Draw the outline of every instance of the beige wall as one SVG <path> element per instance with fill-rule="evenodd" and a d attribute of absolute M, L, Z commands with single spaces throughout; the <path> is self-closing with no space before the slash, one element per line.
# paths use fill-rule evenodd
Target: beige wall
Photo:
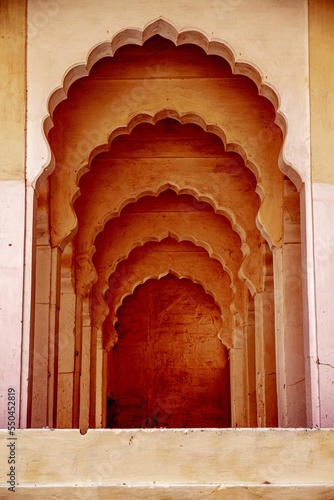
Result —
<path fill-rule="evenodd" d="M 193 29 L 203 34 L 210 40 L 219 40 L 232 50 L 237 66 L 239 62 L 249 63 L 260 73 L 262 80 L 259 84 L 267 84 L 277 92 L 280 108 L 287 121 L 287 134 L 283 154 L 286 163 L 293 165 L 304 179 L 309 178 L 309 135 L 310 125 L 308 113 L 309 77 L 311 88 L 311 128 L 313 181 L 333 184 L 334 176 L 331 165 L 333 137 L 332 114 L 332 85 L 334 66 L 331 50 L 333 39 L 331 24 L 334 7 L 331 1 L 310 1 L 310 76 L 308 65 L 308 13 L 306 0 L 264 2 L 266 0 L 242 1 L 219 1 L 205 2 L 205 9 L 198 3 L 191 8 L 184 2 L 168 2 L 148 0 L 144 4 L 129 0 L 126 10 L 122 3 L 100 0 L 98 8 L 89 1 L 53 0 L 49 2 L 37 2 L 30 0 L 28 4 L 28 34 L 29 48 L 27 61 L 29 90 L 28 149 L 28 181 L 33 182 L 49 162 L 50 154 L 42 130 L 42 122 L 48 111 L 48 99 L 55 89 L 61 86 L 65 75 L 70 69 L 85 62 L 91 50 L 102 42 L 109 41 L 120 31 L 130 27 L 142 30 L 155 19 L 162 17 L 170 22 L 179 31 Z M 1 76 L 6 93 L 0 103 L 1 134 L 0 141 L 2 156 L 0 167 L 0 179 L 23 180 L 25 151 L 25 2 L 13 0 L 1 2 L 1 25 L 4 36 L 1 40 Z M 15 216 L 22 221 L 21 209 L 14 209 L 14 198 L 22 195 L 10 196 L 13 208 L 9 210 L 13 218 L 8 224 L 8 238 L 12 227 L 19 228 Z M 13 292 L 16 297 L 21 296 L 23 284 L 19 276 Z M 331 256 L 331 239 L 326 245 L 327 253 Z M 16 311 L 23 310 L 18 300 L 15 305 Z M 22 186 L 14 188 L 22 194 Z M 21 242 L 23 234 L 16 235 Z"/>
<path fill-rule="evenodd" d="M 98 8 L 89 1 L 52 0 L 48 2 L 29 0 L 28 5 L 28 38 L 27 77 L 29 86 L 28 99 L 28 141 L 27 170 L 28 182 L 34 182 L 43 169 L 49 164 L 50 154 L 42 129 L 43 120 L 48 113 L 48 101 L 55 89 L 61 87 L 65 75 L 71 68 L 84 63 L 93 48 L 104 42 L 109 43 L 117 33 L 128 28 L 142 30 L 156 19 L 165 18 L 180 32 L 191 28 L 211 40 L 219 40 L 232 51 L 238 72 L 238 63 L 248 63 L 260 73 L 262 79 L 258 83 L 262 92 L 268 90 L 263 83 L 274 89 L 279 100 L 279 108 L 286 119 L 287 133 L 282 158 L 299 172 L 303 179 L 308 180 L 310 176 L 309 139 L 310 135 L 309 106 L 309 79 L 311 83 L 311 111 L 312 169 L 314 182 L 333 184 L 334 176 L 331 165 L 333 137 L 332 114 L 332 85 L 334 65 L 331 50 L 333 36 L 331 21 L 334 7 L 331 1 L 310 1 L 309 21 L 306 0 L 282 1 L 275 0 L 269 3 L 264 0 L 245 1 L 206 1 L 204 9 L 199 2 L 190 9 L 186 2 L 173 1 L 169 2 L 147 0 L 144 4 L 129 0 L 125 10 L 123 3 L 100 0 Z M 1 40 L 1 76 L 6 92 L 0 103 L 0 115 L 1 125 L 0 142 L 2 154 L 0 169 L 0 179 L 23 180 L 25 151 L 25 1 L 1 1 L 1 29 L 5 36 Z M 22 267 L 24 202 L 23 183 L 15 185 L 15 194 L 7 197 L 6 228 L 3 232 L 6 249 L 6 261 L 3 271 L 5 276 L 8 262 L 14 262 L 11 252 L 15 252 L 19 267 L 4 282 L 3 298 L 10 289 L 15 297 L 23 297 Z M 333 243 L 328 233 L 319 236 L 330 266 Z M 12 317 L 21 317 L 22 303 L 19 298 L 10 306 Z M 327 194 L 327 206 L 321 201 L 320 220 L 324 211 L 331 219 L 331 193 Z M 27 225 L 27 259 L 30 252 L 33 227 Z M 308 226 L 311 233 L 311 197 L 308 189 Z M 308 52 L 308 20 L 310 24 L 310 76 Z M 17 244 L 16 248 L 10 246 L 14 227 Z M 321 293 L 328 298 L 328 285 L 323 284 Z M 312 263 L 312 241 L 310 241 L 308 259 Z M 25 316 L 30 315 L 29 299 L 25 307 Z M 2 184 L 1 191 L 9 193 L 8 185 Z M 16 335 L 18 343 L 22 332 L 18 328 Z M 26 262 L 28 271 L 33 263 L 31 259 Z M 306 270 L 311 276 L 313 264 Z M 318 200 L 323 199 L 322 193 L 317 193 Z M 8 329 L 6 316 L 3 329 Z M 29 278 L 25 283 L 29 294 Z M 27 198 L 33 201 L 32 191 Z M 27 344 L 28 327 L 24 340 Z"/>
<path fill-rule="evenodd" d="M 91 430 L 85 435 L 80 435 L 78 430 L 44 430 L 17 431 L 17 442 L 19 457 L 17 472 L 20 484 L 12 498 L 19 499 L 70 499 L 89 498 L 127 500 L 132 499 L 177 500 L 198 499 L 231 500 L 240 499 L 301 500 L 333 500 L 334 432 L 327 430 L 296 430 L 212 429 L 114 430 Z M 5 490 L 7 468 L 0 468 L 0 498 L 10 498 L 11 493 Z M 5 447 L 0 446 L 0 462 L 5 464 L 6 456 Z M 0 444 L 7 436 L 5 431 L 0 431 Z"/>
<path fill-rule="evenodd" d="M 334 160 L 334 59 L 333 55 L 334 45 L 334 3 L 330 0 L 310 0 L 309 20 L 310 36 L 309 40 L 310 56 L 310 82 L 311 116 L 311 139 L 312 161 L 312 178 L 313 182 L 334 184 L 334 170 L 333 166 Z"/>
<path fill-rule="evenodd" d="M 1 87 L 0 110 L 0 180 L 9 180 L 23 179 L 25 170 L 25 136 L 26 84 L 25 59 L 26 29 L 26 10 L 25 1 L 17 0 L 2 0 L 0 7 L 0 69 Z"/>
<path fill-rule="evenodd" d="M 202 46 L 209 53 L 215 50 L 215 45 L 223 48 L 235 72 L 245 73 L 255 81 L 261 93 L 269 97 L 278 109 L 277 119 L 283 131 L 287 133 L 279 161 L 280 166 L 300 187 L 301 179 L 309 179 L 309 131 L 307 17 L 307 2 L 301 0 L 293 2 L 255 0 L 251 2 L 226 0 L 206 2 L 189 8 L 188 4 L 177 1 L 167 2 L 148 0 L 139 4 L 133 0 L 127 2 L 126 7 L 115 1 L 100 0 L 98 6 L 87 1 L 53 0 L 46 5 L 40 2 L 28 1 L 28 85 L 28 148 L 27 179 L 29 184 L 34 184 L 43 169 L 50 165 L 51 152 L 43 134 L 43 120 L 65 96 L 72 82 L 89 72 L 91 65 L 102 56 L 112 54 L 118 44 L 143 43 L 146 28 L 148 37 L 157 32 L 181 44 L 183 34 L 186 30 L 191 41 Z M 185 113 L 194 112 L 194 104 L 182 98 Z M 134 112 L 151 112 L 152 102 L 147 102 Z M 54 124 L 50 118 L 45 124 L 45 131 Z M 176 101 L 182 97 L 179 92 L 171 98 Z M 212 112 L 208 113 L 213 122 L 218 123 Z M 131 120 L 132 111 L 124 119 Z M 245 142 L 250 143 L 248 133 Z M 178 109 L 180 104 L 171 103 Z M 67 223 L 70 217 L 63 217 Z M 284 38 L 281 34 L 284 25 Z M 116 35 L 121 32 L 122 38 Z"/>

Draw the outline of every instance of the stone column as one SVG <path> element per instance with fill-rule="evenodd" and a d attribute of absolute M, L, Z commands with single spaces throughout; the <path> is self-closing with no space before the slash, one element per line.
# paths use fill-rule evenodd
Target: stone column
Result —
<path fill-rule="evenodd" d="M 234 347 L 230 351 L 230 374 L 231 396 L 231 427 L 245 427 L 247 424 L 247 404 L 245 400 L 246 372 L 244 350 L 244 335 L 243 322 L 240 316 L 236 315 L 234 318 L 234 328 L 235 336 Z"/>
<path fill-rule="evenodd" d="M 81 355 L 80 391 L 80 404 L 79 427 L 84 432 L 89 428 L 89 415 L 91 403 L 90 401 L 91 371 L 91 329 L 90 306 L 90 299 L 88 294 L 83 298 L 82 311 L 82 332 Z"/>
<path fill-rule="evenodd" d="M 254 297 L 255 315 L 255 349 L 257 416 L 257 425 L 260 427 L 273 427 L 277 426 L 277 407 L 276 374 L 275 337 L 274 289 L 273 286 L 272 254 L 269 249 L 268 245 L 264 243 L 262 248 L 263 252 L 263 291 L 256 293 Z"/>
<path fill-rule="evenodd" d="M 280 249 L 274 249 L 275 312 L 276 336 L 277 370 L 278 412 L 278 424 L 283 427 L 301 427 L 306 426 L 305 370 L 304 351 L 303 322 L 301 275 L 301 248 L 299 243 L 284 244 Z"/>
<path fill-rule="evenodd" d="M 246 399 L 247 405 L 247 426 L 252 427 L 257 427 L 257 412 L 256 389 L 256 373 L 255 350 L 255 320 L 254 301 L 253 299 L 249 294 L 248 316 L 245 339 L 245 362 L 247 369 Z"/>
<path fill-rule="evenodd" d="M 73 253 L 73 247 L 70 242 L 64 250 L 62 255 L 60 308 L 59 319 L 59 334 L 58 371 L 57 415 L 57 428 L 71 428 L 73 424 L 73 401 L 74 379 L 75 345 L 75 305 L 76 301 L 74 285 L 72 277 Z"/>

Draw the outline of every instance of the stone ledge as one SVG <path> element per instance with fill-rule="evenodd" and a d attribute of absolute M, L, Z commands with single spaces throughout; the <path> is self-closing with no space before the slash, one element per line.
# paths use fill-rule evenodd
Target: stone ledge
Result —
<path fill-rule="evenodd" d="M 49 498 L 62 500 L 91 499 L 108 500 L 112 499 L 123 500 L 181 500 L 206 499 L 210 496 L 211 500 L 230 500 L 259 499 L 270 500 L 286 498 L 290 500 L 314 500 L 318 498 L 329 500 L 333 500 L 334 483 L 326 485 L 309 485 L 305 486 L 299 485 L 240 485 L 236 486 L 214 485 L 153 485 L 148 486 L 138 485 L 80 486 L 66 486 L 54 485 L 37 487 L 33 485 L 29 487 L 18 487 L 15 493 L 15 499 L 34 500 Z M 0 489 L 0 498 L 8 498 L 8 491 Z"/>
<path fill-rule="evenodd" d="M 37 491 L 41 492 L 40 497 L 48 498 L 52 494 L 52 498 L 79 498 L 81 492 L 89 492 L 93 486 L 97 498 L 196 498 L 214 491 L 214 498 L 247 498 L 251 491 L 260 491 L 260 498 L 281 498 L 287 494 L 289 499 L 316 498 L 320 494 L 329 499 L 333 497 L 334 433 L 332 429 L 315 430 L 293 429 L 165 429 L 89 430 L 84 436 L 77 430 L 28 429 L 15 431 L 16 473 L 17 493 L 28 499 L 31 486 L 35 487 L 31 497 L 38 498 Z M 7 495 L 6 474 L 9 470 L 7 445 L 12 439 L 6 430 L 0 430 L 0 437 L 0 496 Z"/>

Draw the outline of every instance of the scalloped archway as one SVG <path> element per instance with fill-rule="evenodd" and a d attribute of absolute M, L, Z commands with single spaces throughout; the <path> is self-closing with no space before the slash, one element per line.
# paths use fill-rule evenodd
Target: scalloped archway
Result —
<path fill-rule="evenodd" d="M 107 420 L 108 427 L 228 427 L 230 419 L 229 412 L 229 368 L 228 353 L 225 346 L 217 339 L 217 334 L 221 327 L 220 312 L 210 296 L 205 293 L 202 287 L 187 279 L 179 279 L 170 273 L 158 280 L 150 279 L 135 288 L 134 292 L 125 299 L 117 312 L 118 321 L 116 327 L 118 332 L 119 340 L 115 347 L 108 352 L 109 366 L 107 379 L 109 402 L 109 410 Z M 133 310 L 140 311 L 135 325 L 132 320 Z M 162 401 L 165 412 L 161 416 L 161 405 Z M 156 301 L 157 294 L 161 299 Z"/>
<path fill-rule="evenodd" d="M 252 294 L 261 290 L 262 279 L 260 270 L 262 265 L 262 260 L 258 250 L 263 240 L 256 226 L 257 213 L 261 202 L 255 191 L 256 183 L 255 178 L 244 165 L 240 155 L 226 152 L 222 143 L 214 134 L 203 133 L 201 129 L 195 126 L 180 125 L 172 118 L 157 121 L 154 127 L 136 125 L 137 134 L 132 130 L 130 137 L 118 136 L 111 145 L 108 153 L 95 156 L 89 172 L 82 176 L 79 186 L 81 194 L 77 200 L 74 207 L 78 217 L 78 225 L 80 229 L 76 243 L 80 260 L 80 274 L 77 278 L 78 291 L 87 290 L 94 278 L 89 271 L 94 268 L 91 258 L 96 249 L 95 244 L 96 235 L 103 230 L 108 220 L 119 215 L 123 207 L 147 195 L 156 196 L 168 187 L 178 194 L 190 194 L 196 198 L 198 209 L 206 203 L 213 207 L 216 213 L 226 216 L 241 239 L 244 259 L 239 273 L 246 281 Z M 164 128 L 168 129 L 168 143 L 171 144 L 173 140 L 182 141 L 182 129 L 188 130 L 184 134 L 183 150 L 185 155 L 198 154 L 201 146 L 207 143 L 211 150 L 209 158 L 165 158 L 158 148 L 166 145 Z M 145 160 L 145 169 L 134 160 L 141 150 L 140 142 L 143 129 L 148 149 L 152 155 Z M 202 177 L 203 167 L 207 170 L 204 184 Z M 235 199 L 235 192 L 238 192 L 238 204 Z M 196 147 L 196 153 L 190 151 Z M 164 133 L 163 138 L 158 135 Z M 155 174 L 151 175 L 152 169 Z"/>
<path fill-rule="evenodd" d="M 48 103 L 49 115 L 44 121 L 43 125 L 46 138 L 54 125 L 53 116 L 55 109 L 63 100 L 67 99 L 70 87 L 79 79 L 88 76 L 93 66 L 104 57 L 113 57 L 118 49 L 130 44 L 142 46 L 148 39 L 158 35 L 173 42 L 176 46 L 191 44 L 198 46 L 208 55 L 216 55 L 227 61 L 232 70 L 233 74 L 246 76 L 254 82 L 260 95 L 264 96 L 271 102 L 276 114 L 275 120 L 285 138 L 287 130 L 286 119 L 279 109 L 280 98 L 269 82 L 265 83 L 259 70 L 249 63 L 237 62 L 233 49 L 221 40 L 210 40 L 200 29 L 179 31 L 170 21 L 163 18 L 160 18 L 149 23 L 144 30 L 129 28 L 121 31 L 109 42 L 103 42 L 92 49 L 88 54 L 86 64 L 76 65 L 70 68 L 64 76 L 62 86 L 52 92 Z M 302 181 L 298 173 L 288 164 L 284 160 L 284 139 L 280 156 L 279 167 L 292 181 L 300 189 Z M 48 176 L 55 169 L 55 159 L 51 150 L 51 161 L 42 174 L 43 177 Z"/>
<path fill-rule="evenodd" d="M 201 285 L 206 293 L 211 295 L 216 305 L 222 310 L 222 329 L 217 333 L 220 340 L 229 348 L 233 346 L 231 312 L 231 307 L 234 295 L 231 286 L 231 280 L 219 262 L 215 259 L 210 258 L 206 251 L 198 251 L 198 247 L 190 242 L 179 242 L 171 236 L 159 242 L 146 242 L 143 246 L 133 249 L 126 260 L 121 261 L 108 278 L 108 283 L 104 287 L 104 295 L 109 314 L 105 316 L 108 321 L 105 343 L 109 345 L 107 338 L 112 339 L 114 326 L 117 320 L 116 312 L 126 297 L 132 294 L 135 288 L 149 279 L 158 279 L 170 273 L 179 278 L 187 278 L 193 282 Z M 181 256 L 176 261 L 175 256 L 176 252 L 180 252 Z"/>
<path fill-rule="evenodd" d="M 110 265 L 99 264 L 103 247 L 116 248 L 115 242 L 124 238 L 124 228 L 132 222 L 132 227 L 138 226 L 139 220 L 150 229 L 144 234 L 131 233 L 127 252 L 115 252 L 113 267 L 136 246 L 152 239 L 152 233 L 158 241 L 170 234 L 199 243 L 221 262 L 231 261 L 230 277 L 237 291 L 242 284 L 240 277 L 255 281 L 255 273 L 239 272 L 247 251 L 254 257 L 261 254 L 257 283 L 262 280 L 264 287 L 253 286 L 255 314 L 255 326 L 248 321 L 250 308 L 234 325 L 234 335 L 240 341 L 233 354 L 240 360 L 244 357 L 243 342 L 250 330 L 255 328 L 258 342 L 258 367 L 262 378 L 259 382 L 259 398 L 265 398 L 267 365 L 261 361 L 266 358 L 266 332 L 270 332 L 268 344 L 273 350 L 274 312 L 280 323 L 279 358 L 280 423 L 300 421 L 303 410 L 303 389 L 284 389 L 295 384 L 284 371 L 287 366 L 284 360 L 290 332 L 295 336 L 296 325 L 291 326 L 284 320 L 292 289 L 283 277 L 291 263 L 300 263 L 298 207 L 299 198 L 291 182 L 283 176 L 284 171 L 299 188 L 301 181 L 295 171 L 283 162 L 285 123 L 278 110 L 278 97 L 268 85 L 262 85 L 259 73 L 248 65 L 235 65 L 232 54 L 223 43 L 208 41 L 200 32 L 188 31 L 178 34 L 169 23 L 163 21 L 151 24 L 145 31 L 131 30 L 120 33 L 110 44 L 105 44 L 93 50 L 85 67 L 72 68 L 64 79 L 64 88 L 53 93 L 49 101 L 50 116 L 44 121 L 44 129 L 53 151 L 52 161 L 39 181 L 39 224 L 37 256 L 39 270 L 45 258 L 50 260 L 52 300 L 49 322 L 56 343 L 59 334 L 60 356 L 53 375 L 66 390 L 58 390 L 58 409 L 63 407 L 72 387 L 73 405 L 67 415 L 58 412 L 58 420 L 75 426 L 100 425 L 97 405 L 97 417 L 89 418 L 89 388 L 96 382 L 91 376 L 91 366 L 102 362 L 103 348 L 95 360 L 89 359 L 92 337 L 92 317 L 91 296 L 85 287 L 78 293 L 79 266 L 87 264 L 86 257 L 96 251 L 94 261 L 98 275 L 110 272 Z M 237 153 L 243 161 L 243 166 L 256 180 L 250 191 L 254 200 L 259 196 L 261 202 L 254 217 L 246 205 L 243 214 L 252 218 L 252 224 L 245 222 L 236 207 L 243 194 L 233 185 L 236 204 L 230 206 L 219 197 L 222 188 L 216 175 L 216 184 L 201 184 L 185 178 L 180 182 L 171 179 L 166 167 L 165 178 L 148 188 L 125 190 L 122 196 L 110 198 L 110 207 L 101 209 L 100 218 L 89 223 L 89 209 L 83 216 L 85 201 L 94 210 L 101 200 L 89 193 L 90 179 L 97 156 L 109 151 L 118 136 L 131 136 L 138 124 L 156 124 L 168 119 L 201 127 L 205 134 L 216 134 L 224 144 L 224 151 Z M 210 217 L 198 214 L 180 228 L 180 218 L 170 215 L 171 226 L 157 231 L 155 225 L 156 219 L 147 214 L 141 218 L 126 214 L 118 228 L 115 221 L 126 204 L 148 194 L 157 194 L 168 185 L 180 196 L 184 193 L 195 194 L 199 201 L 207 201 L 220 213 L 229 216 L 234 230 L 222 231 L 231 236 L 226 250 L 223 245 L 213 254 L 214 233 L 212 225 L 204 229 Z M 126 78 L 116 85 L 114 76 L 105 86 L 100 73 L 123 65 L 127 71 L 139 70 L 121 62 L 131 51 L 166 42 L 154 37 L 158 34 L 175 43 L 176 47 L 169 46 L 170 53 L 182 47 L 184 62 L 178 67 L 191 71 L 184 55 L 192 51 L 200 63 L 195 68 L 205 68 L 210 60 L 223 71 L 226 85 L 222 85 L 217 75 L 186 78 L 175 69 L 173 85 L 163 67 L 157 67 L 152 77 L 159 83 L 142 97 L 142 90 L 148 90 L 146 69 L 134 78 Z M 256 242 L 262 243 L 256 226 L 274 251 L 275 286 L 272 291 L 272 258 L 265 259 L 265 252 L 271 253 L 266 243 L 256 253 Z M 300 276 L 297 271 L 293 291 L 298 298 L 300 293 Z M 247 419 L 241 410 L 233 425 L 244 425 Z M 108 223 L 113 223 L 117 230 L 108 241 Z M 80 237 L 86 246 L 84 254 L 77 253 Z M 265 414 L 258 414 L 258 425 L 267 425 Z M 297 410 L 291 407 L 296 394 L 300 401 Z M 81 190 L 87 172 L 87 195 Z M 240 254 L 235 266 L 231 257 L 234 252 Z M 239 297 L 242 304 L 247 291 L 243 290 Z M 87 222 L 89 232 L 81 232 Z M 255 235 L 253 243 L 249 244 L 249 237 Z M 292 416 L 290 420 L 284 418 L 290 411 Z M 123 93 L 129 100 L 124 106 Z M 106 187 L 101 180 L 100 192 Z M 50 396 L 54 401 L 55 395 L 51 389 Z M 96 272 L 91 267 L 91 277 Z M 73 353 L 73 360 L 66 353 Z M 300 324 L 297 331 L 300 340 Z"/>

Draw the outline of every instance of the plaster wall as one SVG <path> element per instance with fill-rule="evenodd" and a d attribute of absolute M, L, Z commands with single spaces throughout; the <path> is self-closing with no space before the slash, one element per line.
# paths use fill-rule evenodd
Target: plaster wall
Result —
<path fill-rule="evenodd" d="M 15 389 L 17 400 L 19 404 L 21 369 L 21 353 L 23 282 L 24 258 L 24 239 L 23 241 L 25 214 L 25 188 L 24 181 L 7 180 L 0 183 L 0 198 L 1 202 L 0 221 L 0 246 L 1 250 L 0 273 L 1 277 L 0 282 L 0 367 L 1 374 L 0 379 L 0 427 L 7 426 L 7 392 L 9 387 Z M 18 416 L 15 424 L 19 425 Z"/>
<path fill-rule="evenodd" d="M 179 279 L 169 274 L 160 280 L 149 280 L 135 289 L 134 294 L 126 298 L 119 310 L 117 327 L 118 341 L 109 352 L 108 371 L 108 392 L 110 400 L 109 427 L 121 428 L 163 427 L 172 428 L 195 428 L 229 427 L 229 398 L 228 351 L 217 336 L 222 326 L 221 312 L 210 296 L 204 292 L 203 288 L 187 279 Z"/>
<path fill-rule="evenodd" d="M 334 72 L 334 60 L 333 56 L 334 36 L 333 24 L 334 12 L 334 4 L 329 0 L 320 0 L 320 1 L 310 0 L 310 29 L 309 33 L 310 59 L 310 92 L 311 114 L 311 134 L 312 156 L 312 181 L 315 183 L 323 183 L 334 184 L 333 153 L 334 155 L 334 90 L 333 86 Z"/>
<path fill-rule="evenodd" d="M 333 89 L 334 73 L 334 60 L 333 56 L 334 36 L 333 28 L 334 12 L 334 4 L 329 0 L 311 1 L 309 13 L 310 23 L 309 41 L 310 51 L 310 87 L 311 133 L 313 218 L 312 222 L 314 234 L 314 261 L 308 264 L 308 274 L 314 273 L 315 288 L 317 337 L 314 362 L 318 365 L 319 371 L 320 425 L 324 427 L 334 427 L 334 417 L 331 410 L 333 398 L 334 372 L 334 310 L 332 302 L 332 288 L 334 280 L 334 227 L 333 223 L 334 209 L 334 93 Z M 311 221 L 307 225 L 307 229 L 312 232 Z"/>
<path fill-rule="evenodd" d="M 3 0 L 0 6 L 0 30 L 1 34 L 0 41 L 0 74 L 1 78 L 0 101 L 0 180 L 19 180 L 24 178 L 25 174 L 25 121 L 26 99 L 25 45 L 26 41 L 26 3 L 19 0 Z"/>
<path fill-rule="evenodd" d="M 184 30 L 193 30 L 205 36 L 208 41 L 218 41 L 224 44 L 233 54 L 235 72 L 241 71 L 240 62 L 258 70 L 261 77 L 257 82 L 260 92 L 267 94 L 266 84 L 274 90 L 280 102 L 275 103 L 281 114 L 281 126 L 288 132 L 285 139 L 284 148 L 280 161 L 292 165 L 302 179 L 309 178 L 308 60 L 307 41 L 307 1 L 274 1 L 269 4 L 263 0 L 251 1 L 206 1 L 204 8 L 200 3 L 172 1 L 167 3 L 151 0 L 139 3 L 132 0 L 125 7 L 118 2 L 100 1 L 98 7 L 87 1 L 54 0 L 46 6 L 32 1 L 28 2 L 28 25 L 30 29 L 28 35 L 28 132 L 27 182 L 34 184 L 43 169 L 49 165 L 51 157 L 42 129 L 43 120 L 51 111 L 47 106 L 51 94 L 63 85 L 66 73 L 72 68 L 77 67 L 74 78 L 87 74 L 86 64 L 89 53 L 102 44 L 104 53 L 112 53 L 110 43 L 118 33 L 130 28 L 142 31 L 155 20 L 164 19 L 180 33 Z M 98 57 L 98 50 L 90 62 L 94 62 Z M 280 31 L 284 25 L 284 38 Z M 62 94 L 65 99 L 67 87 Z M 285 128 L 283 116 L 288 124 Z M 158 24 L 155 32 L 159 32 Z M 66 81 L 67 86 L 72 82 Z"/>

